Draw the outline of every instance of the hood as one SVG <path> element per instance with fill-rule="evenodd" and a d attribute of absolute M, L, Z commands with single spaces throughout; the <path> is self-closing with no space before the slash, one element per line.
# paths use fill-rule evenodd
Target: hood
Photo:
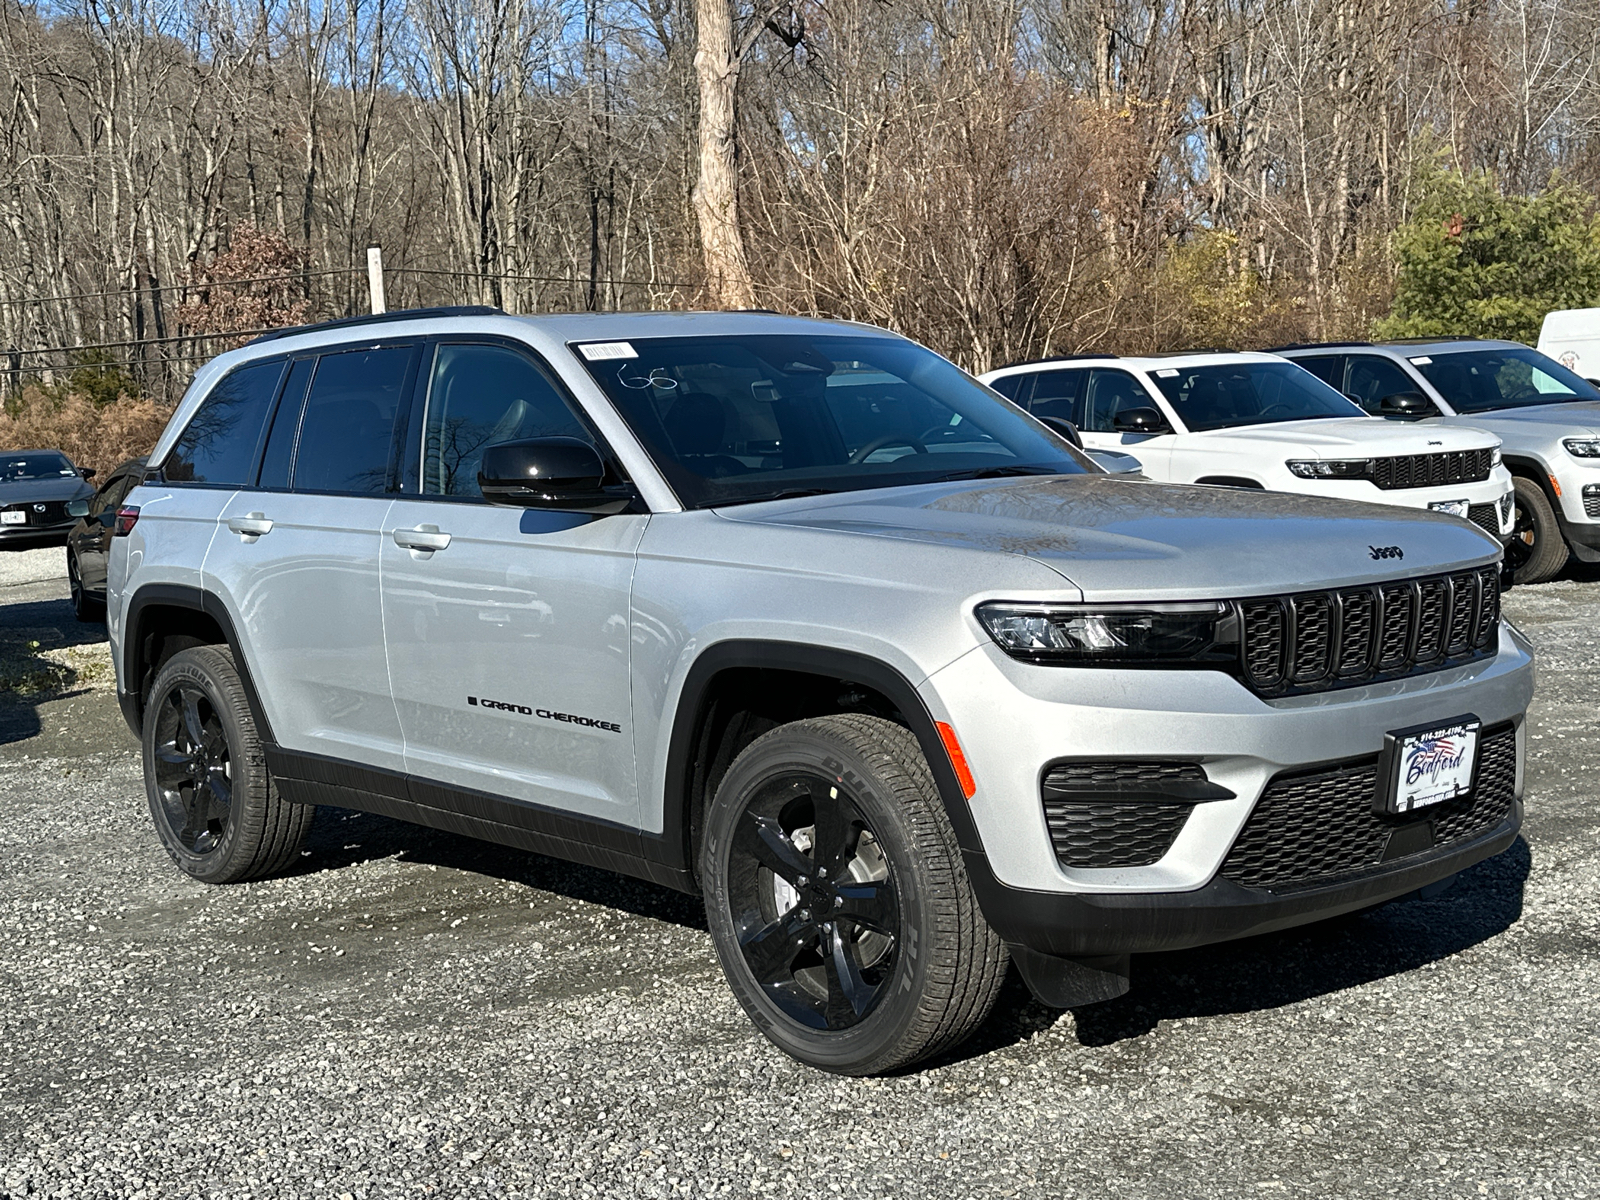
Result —
<path fill-rule="evenodd" d="M 1382 457 L 1479 449 L 1495 445 L 1496 438 L 1479 430 L 1428 425 L 1404 425 L 1383 419 L 1354 417 L 1282 422 L 1202 432 L 1190 436 L 1210 442 L 1244 442 L 1255 448 L 1269 443 L 1306 458 Z"/>
<path fill-rule="evenodd" d="M 1600 401 L 1573 401 L 1569 402 L 1459 415 L 1458 420 L 1469 421 L 1492 432 L 1503 426 L 1512 431 L 1527 430 L 1529 426 L 1549 427 L 1551 435 L 1579 436 L 1600 434 Z"/>
<path fill-rule="evenodd" d="M 1496 560 L 1499 543 L 1465 520 L 1411 509 L 1263 491 L 1163 484 L 1098 475 L 1086 475 L 895 488 L 723 508 L 718 514 L 732 520 L 921 542 L 942 547 L 1023 556 L 1047 565 L 1092 599 L 1215 598 L 1294 592 L 1424 575 Z"/>
<path fill-rule="evenodd" d="M 86 497 L 94 494 L 94 488 L 78 476 L 54 476 L 45 478 L 0 482 L 0 504 L 10 504 L 22 502 L 68 501 L 80 497 Z"/>

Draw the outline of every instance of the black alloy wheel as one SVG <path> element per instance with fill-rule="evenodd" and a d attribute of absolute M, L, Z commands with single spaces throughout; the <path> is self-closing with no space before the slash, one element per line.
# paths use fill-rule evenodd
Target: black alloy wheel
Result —
<path fill-rule="evenodd" d="M 957 1044 L 982 1022 L 997 998 L 1009 958 L 1003 944 L 982 917 L 938 787 L 916 737 L 904 725 L 854 712 L 801 720 L 772 729 L 746 746 L 726 770 L 706 811 L 699 859 L 708 923 L 728 983 L 759 1031 L 790 1056 L 824 1070 L 855 1076 L 892 1071 Z"/>
<path fill-rule="evenodd" d="M 1569 553 L 1553 508 L 1539 482 L 1517 475 L 1513 480 L 1514 493 L 1513 530 L 1505 551 L 1506 561 L 1513 569 L 1515 583 L 1519 585 L 1542 583 L 1554 577 L 1566 563 Z"/>
<path fill-rule="evenodd" d="M 729 870 L 729 892 L 742 955 L 755 981 L 774 1005 L 802 1025 L 821 1030 L 841 1030 L 857 1024 L 874 1009 L 893 974 L 900 935 L 900 916 L 893 878 L 879 843 L 853 799 L 833 780 L 816 773 L 798 772 L 769 779 L 746 806 L 734 833 Z"/>
<path fill-rule="evenodd" d="M 159 706 L 145 718 L 155 722 L 155 787 L 163 807 L 166 822 L 176 841 L 189 853 L 202 857 L 220 848 L 233 804 L 234 787 L 227 735 L 215 706 L 197 685 L 181 683 L 162 696 Z"/>
<path fill-rule="evenodd" d="M 97 599 L 88 595 L 83 586 L 80 566 L 76 555 L 69 549 L 67 553 L 68 575 L 70 598 L 77 620 L 86 623 L 103 619 L 104 609 L 103 604 Z"/>
<path fill-rule="evenodd" d="M 143 761 L 148 802 L 157 835 L 175 864 L 190 876 L 207 883 L 236 882 L 274 874 L 296 859 L 316 808 L 284 801 L 271 778 L 247 693 L 229 648 L 209 645 L 182 650 L 162 665 L 151 687 L 142 722 Z"/>

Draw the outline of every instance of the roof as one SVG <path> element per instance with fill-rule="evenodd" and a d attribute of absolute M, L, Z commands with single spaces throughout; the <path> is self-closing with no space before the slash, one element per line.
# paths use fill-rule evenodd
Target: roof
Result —
<path fill-rule="evenodd" d="M 1482 339 L 1466 337 L 1435 337 L 1385 340 L 1373 342 L 1355 341 L 1320 343 L 1296 343 L 1274 348 L 1269 353 L 1301 352 L 1315 350 L 1346 350 L 1350 349 L 1389 350 L 1398 354 L 1426 353 L 1431 350 L 1440 352 L 1485 349 L 1527 348 L 1520 343 L 1493 339 Z"/>
<path fill-rule="evenodd" d="M 1144 370 L 1169 369 L 1176 365 L 1195 365 L 1276 361 L 1275 356 L 1267 352 L 1203 349 L 1139 355 L 1122 355 L 1106 354 L 1061 356 L 1012 364 L 985 374 L 990 376 L 1025 368 L 1057 368 L 1087 365 L 1095 362 L 1119 365 Z"/>

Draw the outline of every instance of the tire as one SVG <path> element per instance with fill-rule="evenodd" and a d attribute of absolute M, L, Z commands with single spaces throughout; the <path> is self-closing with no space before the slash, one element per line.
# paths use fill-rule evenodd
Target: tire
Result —
<path fill-rule="evenodd" d="M 152 687 L 143 722 L 142 741 L 147 797 L 158 837 L 178 868 L 199 881 L 216 884 L 239 882 L 276 874 L 296 859 L 316 808 L 290 803 L 280 797 L 268 771 L 253 717 L 231 652 L 223 646 L 199 646 L 179 652 L 162 667 Z"/>
<path fill-rule="evenodd" d="M 67 555 L 70 597 L 76 618 L 79 622 L 87 623 L 103 621 L 105 617 L 105 609 L 104 602 L 87 594 L 82 584 L 81 573 L 76 556 L 69 550 Z"/>
<path fill-rule="evenodd" d="M 1534 480 L 1519 476 L 1513 478 L 1514 492 L 1513 532 L 1506 552 L 1513 565 L 1515 584 L 1543 583 L 1554 577 L 1566 563 L 1569 553 L 1554 512 L 1541 486 Z"/>
<path fill-rule="evenodd" d="M 800 721 L 774 729 L 743 750 L 723 778 L 706 818 L 701 867 L 710 930 L 729 985 L 759 1030 L 788 1055 L 826 1071 L 857 1076 L 891 1071 L 959 1044 L 984 1020 L 996 1001 L 1008 961 L 1004 946 L 982 918 L 932 775 L 913 734 L 886 719 L 849 714 Z"/>

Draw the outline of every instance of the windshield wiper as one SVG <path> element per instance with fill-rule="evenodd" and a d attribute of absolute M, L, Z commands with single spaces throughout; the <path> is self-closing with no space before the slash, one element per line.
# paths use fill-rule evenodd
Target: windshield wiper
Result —
<path fill-rule="evenodd" d="M 710 501 L 709 507 L 720 507 L 785 499 L 837 494 L 836 489 L 822 488 L 791 488 Z"/>
<path fill-rule="evenodd" d="M 1065 472 L 1049 467 L 1003 466 L 992 466 L 944 474 L 933 482 L 1027 476 L 1058 475 Z"/>

